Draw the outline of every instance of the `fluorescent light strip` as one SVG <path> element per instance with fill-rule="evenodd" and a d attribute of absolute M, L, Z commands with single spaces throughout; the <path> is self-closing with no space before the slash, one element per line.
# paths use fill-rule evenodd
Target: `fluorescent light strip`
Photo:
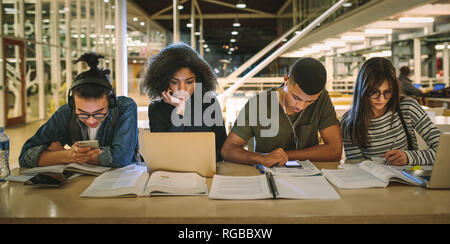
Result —
<path fill-rule="evenodd" d="M 432 23 L 434 22 L 434 18 L 432 17 L 400 17 L 399 20 L 399 22 L 404 23 Z"/>

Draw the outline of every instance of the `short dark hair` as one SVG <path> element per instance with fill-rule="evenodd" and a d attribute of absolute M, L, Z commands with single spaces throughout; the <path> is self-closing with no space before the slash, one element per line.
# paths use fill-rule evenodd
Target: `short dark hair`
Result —
<path fill-rule="evenodd" d="M 151 57 L 143 80 L 145 89 L 147 90 L 148 94 L 151 99 L 156 98 L 161 96 L 161 93 L 169 88 L 169 83 L 174 74 L 182 68 L 189 68 L 196 76 L 196 82 L 201 83 L 203 92 L 214 91 L 217 85 L 217 79 L 215 74 L 211 67 L 199 56 L 197 52 L 185 43 L 173 43 L 161 50 L 158 54 Z"/>
<path fill-rule="evenodd" d="M 76 96 L 87 99 L 91 98 L 95 98 L 95 99 L 103 97 L 104 95 L 108 95 L 110 93 L 110 89 L 105 88 L 107 87 L 87 83 L 89 84 L 83 84 L 76 87 L 72 89 L 72 92 L 74 96 Z"/>
<path fill-rule="evenodd" d="M 296 61 L 291 67 L 289 72 L 289 76 L 295 81 L 304 92 L 309 95 L 313 95 L 317 94 L 324 89 L 326 82 L 326 78 L 327 76 L 325 68 L 320 61 L 312 58 L 301 58 Z"/>
<path fill-rule="evenodd" d="M 400 75 L 403 76 L 409 76 L 410 72 L 410 68 L 407 66 L 402 66 L 400 69 Z"/>

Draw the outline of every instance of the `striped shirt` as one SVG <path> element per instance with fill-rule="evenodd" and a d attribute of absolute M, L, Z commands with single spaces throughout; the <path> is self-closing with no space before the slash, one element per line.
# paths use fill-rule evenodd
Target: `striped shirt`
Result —
<path fill-rule="evenodd" d="M 440 131 L 432 122 L 427 114 L 417 102 L 417 101 L 411 98 L 404 98 L 400 104 L 400 109 L 404 118 L 408 132 L 409 132 L 414 150 L 408 150 L 407 138 L 400 119 L 397 112 L 394 116 L 391 125 L 392 111 L 389 111 L 382 116 L 371 120 L 368 133 L 370 140 L 370 146 L 366 149 L 362 149 L 354 145 L 348 135 L 347 129 L 341 124 L 345 154 L 347 159 L 361 159 L 373 157 L 380 157 L 388 151 L 395 149 L 403 150 L 407 156 L 409 165 L 431 165 L 434 163 L 435 155 L 438 145 L 440 135 Z M 425 141 L 429 148 L 425 150 L 418 150 L 418 145 L 416 135 L 414 132 L 415 130 Z"/>

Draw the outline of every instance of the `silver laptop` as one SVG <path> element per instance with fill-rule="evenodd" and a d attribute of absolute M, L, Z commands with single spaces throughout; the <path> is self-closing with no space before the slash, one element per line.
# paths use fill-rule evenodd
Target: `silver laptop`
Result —
<path fill-rule="evenodd" d="M 438 148 L 436 154 L 435 160 L 432 171 L 430 181 L 426 185 L 427 188 L 435 189 L 439 189 L 450 188 L 450 132 L 441 133 Z"/>
<path fill-rule="evenodd" d="M 158 170 L 180 172 L 195 172 L 202 176 L 209 177 L 213 177 L 216 171 L 216 161 L 215 134 L 212 132 L 193 132 L 171 133 L 152 132 L 140 129 L 139 134 L 140 152 L 147 164 L 149 170 L 154 171 Z"/>
<path fill-rule="evenodd" d="M 433 165 L 432 170 L 403 170 L 404 175 L 415 181 L 423 186 L 427 188 L 434 189 L 443 189 L 450 188 L 450 131 L 445 133 L 441 133 L 438 148 L 435 157 L 435 161 Z"/>

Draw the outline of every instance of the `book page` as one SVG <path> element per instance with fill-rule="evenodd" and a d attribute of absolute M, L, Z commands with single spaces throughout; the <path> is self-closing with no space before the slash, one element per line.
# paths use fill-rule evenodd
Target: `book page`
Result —
<path fill-rule="evenodd" d="M 381 180 L 385 182 L 393 181 L 414 185 L 418 185 L 418 183 L 410 179 L 403 175 L 402 175 L 401 171 L 394 169 L 393 166 L 384 165 L 376 162 L 367 161 L 363 161 L 360 165 L 360 168 L 365 171 L 373 175 Z"/>
<path fill-rule="evenodd" d="M 323 169 L 322 171 L 325 177 L 333 184 L 339 188 L 359 188 L 380 187 L 387 187 L 388 183 L 382 181 L 376 177 L 362 170 L 358 167 L 353 167 L 346 169 L 331 170 Z"/>
<path fill-rule="evenodd" d="M 206 179 L 200 176 L 196 173 L 182 173 L 162 171 L 156 171 L 151 175 L 145 190 L 145 195 L 163 195 L 167 194 L 176 195 L 192 195 L 207 194 L 207 190 Z"/>
<path fill-rule="evenodd" d="M 124 195 L 128 195 L 141 196 L 147 183 L 149 176 L 146 167 L 133 165 L 131 165 L 126 167 L 104 173 L 100 176 L 98 176 L 86 190 L 86 191 L 81 194 L 82 197 L 115 197 Z"/>
<path fill-rule="evenodd" d="M 267 180 L 265 175 L 255 176 L 230 176 L 214 175 L 213 182 L 210 191 L 209 198 L 216 199 L 258 199 L 273 198 L 269 188 Z"/>
<path fill-rule="evenodd" d="M 323 176 L 298 177 L 292 176 L 279 176 L 274 177 L 276 186 L 279 194 L 279 198 L 302 199 L 340 199 L 339 195 Z"/>
<path fill-rule="evenodd" d="M 50 166 L 36 167 L 24 170 L 21 171 L 21 175 L 26 175 L 40 173 L 46 172 L 53 173 L 63 173 L 64 169 L 65 169 L 66 165 L 54 165 Z"/>
<path fill-rule="evenodd" d="M 21 174 L 28 175 L 26 174 L 31 174 L 47 172 L 52 173 L 63 173 L 65 170 L 73 172 L 84 173 L 93 173 L 96 175 L 98 175 L 111 169 L 112 168 L 86 164 L 70 163 L 72 164 L 64 165 L 64 164 L 48 166 L 41 167 L 37 167 L 21 171 Z"/>
<path fill-rule="evenodd" d="M 97 175 L 98 175 L 110 170 L 112 168 L 108 167 L 104 167 L 90 164 L 85 164 L 71 163 L 65 167 L 65 170 L 73 172 L 86 173 L 93 173 Z"/>

